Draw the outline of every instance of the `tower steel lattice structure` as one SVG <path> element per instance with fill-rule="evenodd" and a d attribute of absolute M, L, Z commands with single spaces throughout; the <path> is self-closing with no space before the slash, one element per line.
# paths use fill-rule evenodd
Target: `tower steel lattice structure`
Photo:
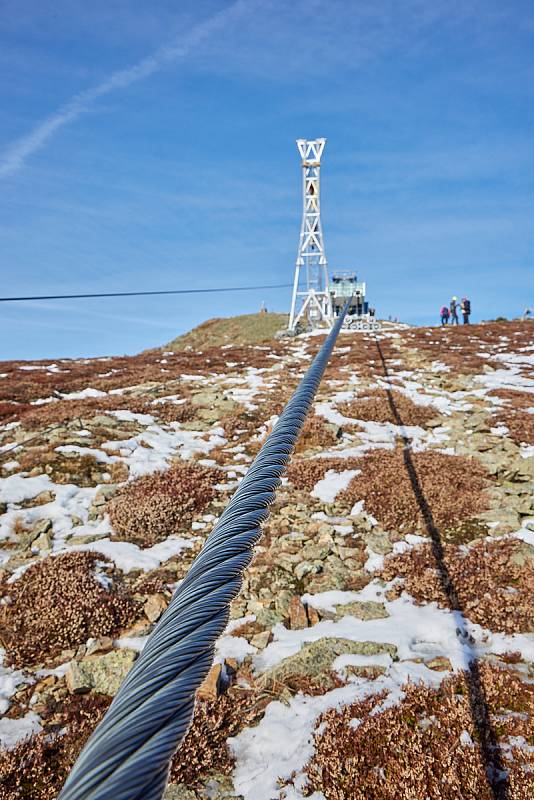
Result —
<path fill-rule="evenodd" d="M 328 283 L 327 262 L 323 239 L 320 208 L 320 168 L 321 158 L 326 142 L 325 138 L 313 140 L 298 139 L 296 143 L 302 160 L 303 180 L 303 213 L 295 272 L 289 324 L 289 329 L 294 331 L 299 320 L 305 317 L 313 327 L 324 324 L 331 328 L 333 317 Z"/>

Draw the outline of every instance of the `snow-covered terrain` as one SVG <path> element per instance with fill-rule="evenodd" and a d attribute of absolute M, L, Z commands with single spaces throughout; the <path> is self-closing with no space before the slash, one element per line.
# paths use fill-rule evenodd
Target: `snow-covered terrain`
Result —
<path fill-rule="evenodd" d="M 385 719 L 410 756 L 463 796 L 527 798 L 534 777 L 532 679 L 534 675 L 534 377 L 530 323 L 495 323 L 452 330 L 391 328 L 379 334 L 342 333 L 245 582 L 232 607 L 231 622 L 218 644 L 215 671 L 203 689 L 192 729 L 174 761 L 168 798 L 239 797 L 248 800 L 404 796 L 409 767 L 386 741 L 365 755 L 370 731 Z M 258 346 L 226 345 L 193 354 L 156 351 L 136 358 L 3 364 L 0 440 L 0 551 L 1 585 L 0 744 L 6 749 L 2 768 L 11 787 L 15 770 L 43 738 L 42 765 L 53 759 L 50 742 L 59 736 L 72 739 L 71 762 L 87 734 L 72 709 L 82 708 L 94 725 L 116 689 L 110 674 L 124 676 L 321 343 L 319 335 Z M 60 633 L 54 617 L 71 602 L 64 579 L 53 579 L 63 563 L 95 590 L 84 617 Z M 429 708 L 441 694 L 455 693 L 461 708 L 449 727 Z M 98 604 L 121 595 L 129 605 L 103 626 L 92 623 Z M 426 777 L 410 798 L 447 797 Z M 351 795 L 340 778 L 344 763 L 361 787 Z M 449 751 L 447 766 L 427 766 L 444 745 Z M 388 794 L 386 775 L 403 782 L 395 795 Z M 216 677 L 221 670 L 232 679 L 222 694 Z M 340 728 L 344 709 L 361 709 Z M 22 612 L 25 592 L 35 600 Z M 45 608 L 49 627 L 39 622 Z"/>

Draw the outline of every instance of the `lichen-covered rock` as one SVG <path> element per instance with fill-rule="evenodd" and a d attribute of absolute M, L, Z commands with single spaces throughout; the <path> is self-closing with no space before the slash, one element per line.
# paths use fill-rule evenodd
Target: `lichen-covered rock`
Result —
<path fill-rule="evenodd" d="M 250 643 L 259 650 L 263 650 L 268 644 L 271 638 L 271 631 L 263 631 L 257 634 L 256 634 L 250 639 Z"/>
<path fill-rule="evenodd" d="M 393 548 L 390 540 L 390 536 L 384 531 L 376 528 L 365 534 L 364 538 L 368 546 L 375 552 L 382 555 L 385 555 L 391 552 Z"/>
<path fill-rule="evenodd" d="M 534 561 L 534 547 L 525 542 L 521 542 L 513 554 L 509 557 L 509 563 L 521 567 L 529 562 Z"/>
<path fill-rule="evenodd" d="M 199 796 L 194 790 L 190 789 L 184 784 L 169 784 L 167 787 L 163 796 L 163 800 L 196 800 Z"/>
<path fill-rule="evenodd" d="M 137 656 L 135 651 L 124 649 L 112 651 L 103 655 L 87 657 L 81 661 L 73 661 L 69 666 L 66 676 L 67 687 L 71 693 L 82 693 L 93 690 L 99 693 L 114 696 L 131 668 Z"/>
<path fill-rule="evenodd" d="M 389 616 L 384 604 L 376 601 L 356 601 L 348 604 L 336 606 L 336 611 L 335 618 L 339 619 L 345 616 L 350 615 L 362 620 L 381 619 Z"/>
<path fill-rule="evenodd" d="M 428 668 L 437 671 L 452 671 L 452 665 L 450 661 L 447 657 L 443 656 L 438 656 L 425 662 Z"/>
<path fill-rule="evenodd" d="M 316 682 L 319 678 L 325 692 L 335 684 L 331 673 L 333 661 L 340 655 L 353 654 L 370 656 L 386 653 L 392 657 L 396 657 L 396 647 L 392 644 L 365 641 L 361 642 L 340 638 L 322 638 L 317 641 L 305 644 L 298 653 L 285 659 L 261 675 L 258 682 L 260 686 L 267 687 L 278 684 L 291 686 L 302 681 Z"/>

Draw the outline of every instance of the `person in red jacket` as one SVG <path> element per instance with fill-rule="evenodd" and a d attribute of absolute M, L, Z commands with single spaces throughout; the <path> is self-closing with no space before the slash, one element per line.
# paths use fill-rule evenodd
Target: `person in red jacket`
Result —
<path fill-rule="evenodd" d="M 441 324 L 442 326 L 447 325 L 449 318 L 449 308 L 445 305 L 443 306 L 442 306 L 440 310 L 441 320 Z"/>

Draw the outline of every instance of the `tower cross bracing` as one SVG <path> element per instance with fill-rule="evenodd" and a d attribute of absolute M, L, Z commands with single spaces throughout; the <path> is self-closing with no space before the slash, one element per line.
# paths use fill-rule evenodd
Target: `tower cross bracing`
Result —
<path fill-rule="evenodd" d="M 290 330 L 294 330 L 299 320 L 305 316 L 312 325 L 326 323 L 329 327 L 332 322 L 331 302 L 328 287 L 327 261 L 324 247 L 320 208 L 320 168 L 321 158 L 326 142 L 325 138 L 313 140 L 298 139 L 297 145 L 302 161 L 303 212 L 296 265 L 289 324 Z"/>

